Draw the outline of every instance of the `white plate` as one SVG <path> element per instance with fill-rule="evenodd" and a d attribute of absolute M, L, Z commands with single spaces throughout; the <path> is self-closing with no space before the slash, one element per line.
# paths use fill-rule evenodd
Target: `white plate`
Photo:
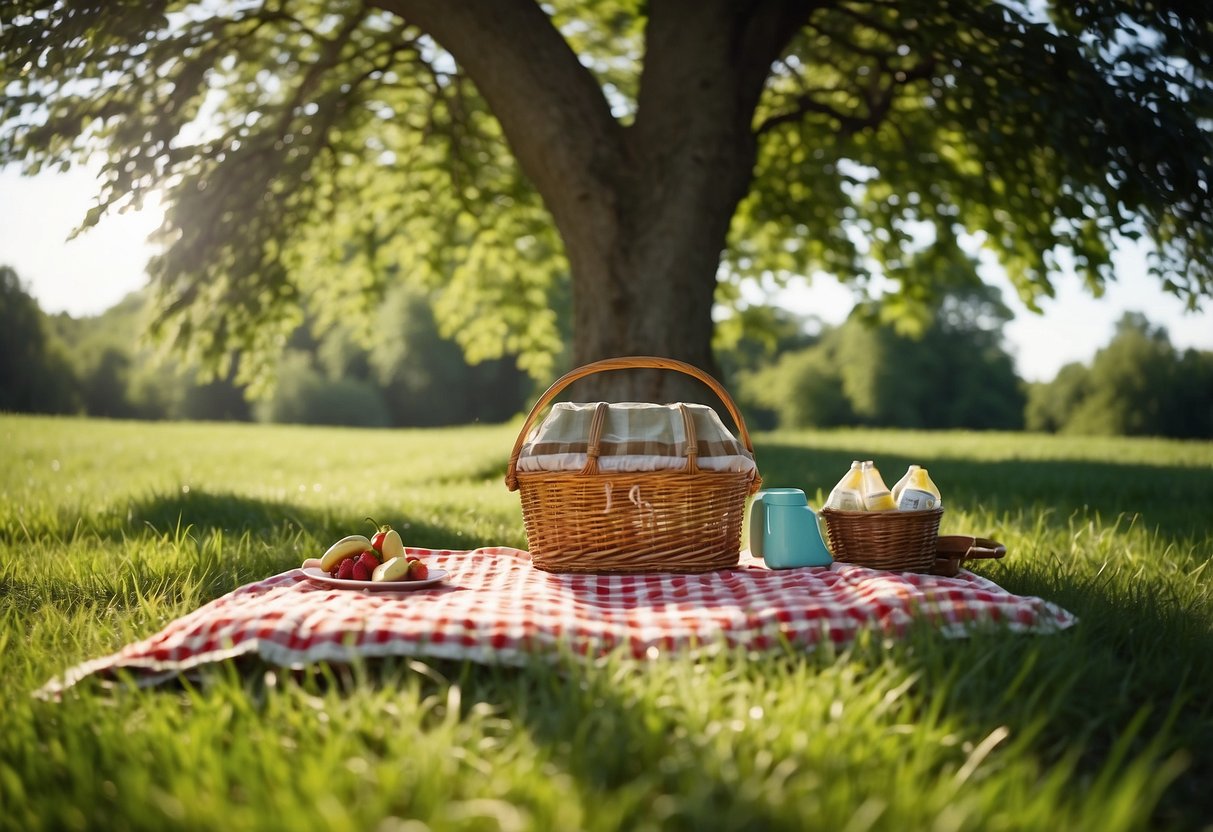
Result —
<path fill-rule="evenodd" d="M 445 580 L 450 574 L 444 569 L 430 567 L 427 579 L 408 581 L 384 581 L 378 582 L 340 579 L 332 577 L 318 567 L 307 567 L 300 569 L 306 577 L 312 581 L 336 588 L 363 590 L 375 592 L 390 591 L 410 591 L 435 585 Z"/>

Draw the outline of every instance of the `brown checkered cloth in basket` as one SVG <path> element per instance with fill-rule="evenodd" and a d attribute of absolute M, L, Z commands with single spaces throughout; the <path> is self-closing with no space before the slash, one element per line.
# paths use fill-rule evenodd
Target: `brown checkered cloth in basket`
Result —
<path fill-rule="evenodd" d="M 682 409 L 691 417 L 696 435 L 697 463 L 701 470 L 745 472 L 755 469 L 753 456 L 724 425 L 713 409 L 699 404 L 625 403 L 608 403 L 600 443 L 599 469 L 634 472 L 684 469 L 687 463 L 687 440 Z M 578 471 L 584 467 L 592 424 L 600 403 L 556 403 L 543 422 L 523 446 L 518 465 L 520 471 Z"/>

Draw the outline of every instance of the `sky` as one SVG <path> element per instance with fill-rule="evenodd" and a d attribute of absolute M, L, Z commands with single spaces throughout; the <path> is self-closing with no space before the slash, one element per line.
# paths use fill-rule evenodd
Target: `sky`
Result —
<path fill-rule="evenodd" d="M 98 226 L 68 242 L 68 237 L 94 202 L 97 189 L 95 173 L 80 166 L 66 173 L 49 172 L 26 178 L 11 167 L 0 169 L 0 265 L 12 266 L 46 313 L 66 312 L 77 317 L 99 314 L 146 283 L 145 263 L 155 251 L 146 238 L 159 225 L 162 207 L 148 203 L 141 211 L 105 217 Z M 1145 271 L 1144 251 L 1131 247 L 1116 253 L 1117 280 L 1101 299 L 1094 299 L 1072 274 L 1057 280 L 1057 297 L 1042 301 L 1043 314 L 1028 312 L 1002 276 L 990 272 L 988 279 L 1003 290 L 1004 299 L 1017 315 L 1004 333 L 1020 376 L 1031 381 L 1049 381 L 1064 364 L 1075 361 L 1086 363 L 1110 340 L 1115 324 L 1126 310 L 1142 312 L 1155 325 L 1165 327 L 1175 347 L 1213 351 L 1213 300 L 1206 302 L 1199 313 L 1188 313 L 1179 300 L 1167 294 Z M 851 291 L 829 278 L 817 277 L 811 282 L 795 281 L 775 299 L 792 311 L 816 315 L 828 323 L 840 323 L 854 305 Z"/>

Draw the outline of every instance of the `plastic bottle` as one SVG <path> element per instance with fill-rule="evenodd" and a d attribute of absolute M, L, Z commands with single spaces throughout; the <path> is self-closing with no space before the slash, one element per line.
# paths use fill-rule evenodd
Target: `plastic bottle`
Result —
<path fill-rule="evenodd" d="M 833 488 L 824 504 L 825 508 L 843 511 L 864 511 L 864 504 L 862 494 L 862 467 L 860 462 L 857 460 L 852 462 L 850 469 Z"/>
<path fill-rule="evenodd" d="M 905 511 L 926 510 L 935 508 L 942 504 L 941 494 L 925 468 L 918 468 L 913 474 L 901 493 L 897 503 L 897 509 Z"/>
<path fill-rule="evenodd" d="M 914 472 L 920 469 L 920 465 L 912 464 L 908 468 L 906 473 L 894 485 L 891 490 L 892 495 L 895 502 L 899 501 L 902 492 L 910 480 Z"/>
<path fill-rule="evenodd" d="M 873 461 L 869 460 L 864 462 L 861 469 L 862 485 L 862 494 L 865 510 L 870 511 L 882 511 L 895 510 L 897 506 L 890 491 L 881 476 Z"/>

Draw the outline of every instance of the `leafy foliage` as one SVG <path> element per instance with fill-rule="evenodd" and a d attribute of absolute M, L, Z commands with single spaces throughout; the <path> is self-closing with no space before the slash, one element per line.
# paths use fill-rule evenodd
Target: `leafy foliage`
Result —
<path fill-rule="evenodd" d="M 249 421 L 255 415 L 263 421 L 371 426 L 434 425 L 506 420 L 519 412 L 532 389 L 528 379 L 509 358 L 468 365 L 458 345 L 441 337 L 425 295 L 404 285 L 393 286 L 375 313 L 371 328 L 357 328 L 344 321 L 317 334 L 318 325 L 311 322 L 292 331 L 274 392 L 252 406 L 248 388 L 236 382 L 237 367 L 230 367 L 225 377 L 209 379 L 140 341 L 147 314 L 145 293 L 133 293 L 103 314 L 77 319 L 65 314 L 45 316 L 12 269 L 0 268 L 0 410 L 84 414 L 112 418 Z"/>
<path fill-rule="evenodd" d="M 529 35 L 465 67 L 423 25 L 457 38 L 470 25 L 461 8 L 394 0 L 216 3 L 187 0 L 13 0 L 0 9 L 0 71 L 8 80 L 0 107 L 0 161 L 21 161 L 30 172 L 102 150 L 108 158 L 99 203 L 84 223 L 162 190 L 170 209 L 161 236 L 165 252 L 155 260 L 159 331 L 223 376 L 238 354 L 240 380 L 262 384 L 287 335 L 307 317 L 323 326 L 352 317 L 367 321 L 389 284 L 403 282 L 431 293 L 441 332 L 459 342 L 471 362 L 515 354 L 534 377 L 549 377 L 570 336 L 568 240 L 594 232 L 592 216 L 568 208 L 558 235 L 548 211 L 566 192 L 550 183 L 541 200 L 534 183 L 549 153 L 573 147 L 593 174 L 620 185 L 606 197 L 623 213 L 644 202 L 643 171 L 597 170 L 643 159 L 666 171 L 682 130 L 718 121 L 730 140 L 673 187 L 691 192 L 729 166 L 745 171 L 719 277 L 724 283 L 830 272 L 871 296 L 891 280 L 887 311 L 921 329 L 930 301 L 967 269 L 969 240 L 997 253 L 1026 303 L 1050 292 L 1059 257 L 1066 252 L 1096 294 L 1113 275 L 1109 253 L 1121 237 L 1148 237 L 1154 245 L 1153 267 L 1168 288 L 1194 305 L 1213 290 L 1210 132 L 1213 11 L 1194 3 L 972 3 L 949 0 L 804 4 L 764 0 L 733 9 L 597 0 L 592 3 L 494 3 L 494 12 Z M 578 56 L 552 77 L 519 78 L 515 103 L 556 89 L 570 114 L 608 108 L 620 131 L 571 120 L 562 134 L 491 109 L 479 90 L 551 33 Z M 731 100 L 706 98 L 713 85 L 668 71 L 723 36 L 735 37 L 733 70 L 762 94 L 740 82 Z M 721 225 L 703 210 L 686 224 Z M 665 280 L 658 263 L 641 281 Z M 529 176 L 514 159 L 525 148 Z M 740 297 L 725 285 L 721 302 Z"/>
<path fill-rule="evenodd" d="M 75 318 L 63 313 L 47 317 L 47 323 L 68 359 L 81 410 L 84 414 L 117 418 L 168 419 L 248 420 L 251 416 L 243 387 L 235 384 L 231 371 L 226 378 L 200 379 L 198 373 L 142 341 L 141 335 L 148 319 L 148 296 L 142 292 L 134 292 L 100 315 Z"/>
<path fill-rule="evenodd" d="M 1211 23 L 1191 4 L 1166 4 L 1143 10 L 1129 3 L 1096 4 L 926 3 L 827 7 L 813 16 L 775 69 L 757 121 L 764 138 L 757 181 L 734 226 L 730 263 L 739 274 L 829 272 L 863 282 L 874 261 L 908 299 L 919 299 L 947 285 L 947 263 L 964 264 L 956 238 L 967 231 L 997 253 L 1026 303 L 1050 293 L 1057 251 L 1068 251 L 1093 291 L 1113 276 L 1108 253 L 1118 235 L 1151 237 L 1157 246 L 1155 268 L 1193 304 L 1213 287 L 1201 254 L 1209 242 L 1209 136 L 1200 119 L 1210 116 Z M 935 264 L 916 264 L 909 255 L 927 244 L 937 249 Z"/>
<path fill-rule="evenodd" d="M 52 338 L 41 310 L 22 284 L 16 271 L 9 266 L 0 266 L 0 411 L 62 413 L 75 411 L 77 404 L 73 387 L 75 379 L 62 349 Z"/>
<path fill-rule="evenodd" d="M 1172 346 L 1165 330 L 1153 327 L 1141 313 L 1127 313 L 1120 321 L 1112 341 L 1097 353 L 1090 368 L 1074 363 L 1063 368 L 1052 382 L 1031 386 L 1025 418 L 1029 429 L 1100 435 L 1154 435 L 1187 438 L 1213 438 L 1213 353 L 1189 350 L 1180 355 Z"/>
<path fill-rule="evenodd" d="M 1030 430 L 1055 432 L 1061 430 L 1066 423 L 1071 412 L 1087 394 L 1089 372 L 1087 367 L 1075 361 L 1062 367 L 1052 381 L 1046 384 L 1030 384 L 1025 413 L 1026 427 Z"/>
<path fill-rule="evenodd" d="M 3 61 L 23 93 L 7 99 L 0 115 L 12 132 L 0 144 L 0 157 L 44 154 L 28 168 L 69 163 L 79 147 L 112 149 L 99 204 L 84 224 L 164 188 L 171 208 L 160 234 L 166 252 L 151 264 L 161 311 L 158 330 L 187 349 L 187 357 L 220 369 L 238 352 L 242 381 L 261 382 L 283 339 L 303 321 L 300 302 L 323 329 L 350 315 L 367 317 L 391 276 L 437 291 L 443 333 L 460 338 L 472 361 L 522 353 L 535 373 L 546 374 L 561 342 L 548 298 L 560 264 L 546 217 L 506 154 L 498 128 L 478 97 L 436 46 L 411 27 L 356 3 L 308 3 L 290 9 L 174 4 L 19 4 L 4 11 Z"/>
<path fill-rule="evenodd" d="M 922 428 L 1016 429 L 1022 426 L 1024 398 L 1012 361 L 1002 345 L 1000 331 L 1010 313 L 992 289 L 954 291 L 928 312 L 932 318 L 920 338 L 898 333 L 891 324 L 877 325 L 860 310 L 839 328 L 826 332 L 814 346 L 786 353 L 768 367 L 742 377 L 743 400 L 774 413 L 781 428 L 865 425 Z"/>
<path fill-rule="evenodd" d="M 325 425 L 346 425 L 362 427 L 384 427 L 390 422 L 387 410 L 379 391 L 365 382 L 352 379 L 327 380 L 311 367 L 309 357 L 305 354 L 292 351 L 287 354 L 272 398 L 258 405 L 258 416 L 262 421 Z"/>

